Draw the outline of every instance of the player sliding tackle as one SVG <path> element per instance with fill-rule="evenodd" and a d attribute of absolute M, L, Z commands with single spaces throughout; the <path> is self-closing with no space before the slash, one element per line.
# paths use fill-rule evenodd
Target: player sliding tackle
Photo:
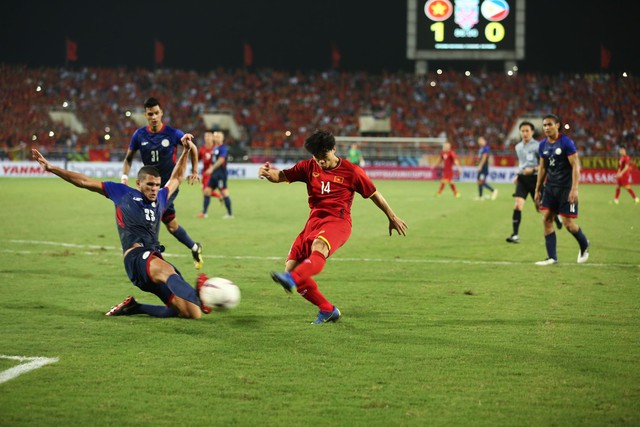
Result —
<path fill-rule="evenodd" d="M 385 214 L 389 221 L 389 236 L 394 229 L 401 235 L 406 235 L 407 224 L 396 215 L 362 168 L 336 156 L 335 140 L 331 132 L 317 131 L 304 142 L 305 149 L 313 155 L 312 159 L 299 162 L 293 168 L 282 170 L 274 170 L 268 162 L 259 168 L 259 177 L 275 183 L 300 181 L 306 183 L 311 211 L 304 229 L 297 237 L 289 252 L 283 273 L 271 272 L 273 280 L 278 283 L 288 292 L 295 290 L 306 299 L 320 309 L 314 324 L 319 324 L 337 321 L 341 316 L 340 311 L 323 296 L 312 276 L 319 274 L 323 269 L 327 258 L 345 244 L 351 234 L 352 224 L 350 213 L 355 191 L 365 198 L 370 198 Z"/>
<path fill-rule="evenodd" d="M 157 317 L 178 317 L 199 319 L 202 311 L 209 313 L 210 309 L 201 307 L 201 302 L 195 289 L 186 282 L 174 266 L 163 259 L 161 253 L 165 249 L 157 239 L 162 215 L 172 194 L 176 192 L 185 175 L 187 160 L 192 144 L 193 135 L 185 134 L 181 139 L 184 149 L 166 185 L 161 188 L 161 178 L 158 170 L 150 166 L 143 166 L 137 175 L 136 190 L 124 184 L 109 181 L 101 182 L 76 172 L 66 170 L 50 164 L 37 149 L 32 149 L 33 158 L 46 170 L 74 185 L 100 194 L 112 200 L 115 206 L 117 227 L 122 245 L 125 269 L 132 283 L 143 291 L 152 293 L 162 300 L 166 306 L 156 305 L 140 304 L 131 296 L 107 312 L 107 316 L 145 314 Z M 199 285 L 207 278 L 202 275 Z"/>

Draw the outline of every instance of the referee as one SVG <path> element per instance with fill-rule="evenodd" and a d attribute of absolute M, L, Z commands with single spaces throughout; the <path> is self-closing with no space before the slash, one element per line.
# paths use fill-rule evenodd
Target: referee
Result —
<path fill-rule="evenodd" d="M 510 237 L 506 238 L 506 242 L 511 243 L 520 243 L 519 232 L 523 206 L 528 195 L 530 195 L 532 200 L 535 200 L 535 192 L 539 162 L 539 142 L 533 138 L 535 130 L 534 125 L 527 121 L 522 121 L 519 126 L 521 141 L 514 147 L 517 155 L 519 164 L 517 176 L 514 180 L 516 187 L 514 196 L 515 202 L 512 219 L 513 232 Z M 562 229 L 562 222 L 556 217 L 555 221 L 558 229 Z M 537 212 L 539 206 L 535 205 Z"/>

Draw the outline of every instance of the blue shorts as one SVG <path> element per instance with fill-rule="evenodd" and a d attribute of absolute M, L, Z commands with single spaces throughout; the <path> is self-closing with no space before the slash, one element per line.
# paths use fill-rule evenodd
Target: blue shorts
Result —
<path fill-rule="evenodd" d="M 540 207 L 540 210 L 548 210 L 556 213 L 562 216 L 573 218 L 578 218 L 578 203 L 571 203 L 568 201 L 570 190 L 570 188 L 545 186 Z"/>
<path fill-rule="evenodd" d="M 216 169 L 212 174 L 208 182 L 207 186 L 213 189 L 227 189 L 227 174 L 223 171 L 218 172 Z"/>
<path fill-rule="evenodd" d="M 477 180 L 482 182 L 486 181 L 487 177 L 488 177 L 489 173 L 488 169 L 484 169 L 479 172 L 478 171 Z"/>
<path fill-rule="evenodd" d="M 124 260 L 125 269 L 129 278 L 134 285 L 143 291 L 151 293 L 157 296 L 168 306 L 174 294 L 165 283 L 155 283 L 150 279 L 149 271 L 151 260 L 155 257 L 163 258 L 160 253 L 143 247 L 139 247 L 131 250 L 125 257 Z M 174 265 L 177 274 L 181 274 L 177 270 Z"/>

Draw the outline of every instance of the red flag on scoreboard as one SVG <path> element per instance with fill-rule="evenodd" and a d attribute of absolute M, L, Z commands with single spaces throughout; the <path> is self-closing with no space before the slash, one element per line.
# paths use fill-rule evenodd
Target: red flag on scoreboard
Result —
<path fill-rule="evenodd" d="M 78 57 L 77 52 L 77 43 L 73 40 L 69 38 L 66 38 L 66 60 L 69 61 L 73 62 L 77 61 Z"/>
<path fill-rule="evenodd" d="M 251 67 L 253 62 L 253 53 L 251 45 L 248 43 L 244 43 L 244 66 L 247 67 Z"/>
<path fill-rule="evenodd" d="M 155 40 L 155 50 L 154 48 L 155 64 L 158 65 L 162 65 L 164 61 L 165 50 L 164 49 L 164 45 L 161 41 L 157 40 Z"/>
<path fill-rule="evenodd" d="M 610 65 L 612 54 L 610 50 L 605 47 L 601 44 L 600 54 L 601 64 L 600 64 L 602 69 L 608 69 Z"/>
<path fill-rule="evenodd" d="M 336 43 L 332 43 L 331 59 L 332 63 L 332 68 L 337 69 L 338 69 L 340 65 L 341 55 L 340 51 L 338 49 L 335 44 Z"/>

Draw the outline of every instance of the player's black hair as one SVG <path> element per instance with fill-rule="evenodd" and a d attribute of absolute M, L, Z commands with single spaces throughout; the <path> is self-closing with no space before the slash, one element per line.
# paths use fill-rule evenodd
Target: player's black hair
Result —
<path fill-rule="evenodd" d="M 139 171 L 137 177 L 138 180 L 142 180 L 148 175 L 155 177 L 160 177 L 160 173 L 158 169 L 156 167 L 152 166 L 143 166 Z"/>
<path fill-rule="evenodd" d="M 336 142 L 334 136 L 330 132 L 318 129 L 310 136 L 306 139 L 304 145 L 305 149 L 315 157 L 319 158 L 323 157 L 328 152 L 334 149 Z"/>
<path fill-rule="evenodd" d="M 144 103 L 144 108 L 147 109 L 157 106 L 161 108 L 160 102 L 155 98 L 153 97 L 149 97 Z"/>
<path fill-rule="evenodd" d="M 528 121 L 524 121 L 519 124 L 519 129 L 520 129 L 524 126 L 529 126 L 534 133 L 535 131 L 535 126 L 530 122 Z"/>
<path fill-rule="evenodd" d="M 562 122 L 559 116 L 555 115 L 556 114 L 548 113 L 550 114 L 546 114 L 543 118 L 543 120 L 548 118 L 552 119 L 558 124 L 562 127 Z"/>

